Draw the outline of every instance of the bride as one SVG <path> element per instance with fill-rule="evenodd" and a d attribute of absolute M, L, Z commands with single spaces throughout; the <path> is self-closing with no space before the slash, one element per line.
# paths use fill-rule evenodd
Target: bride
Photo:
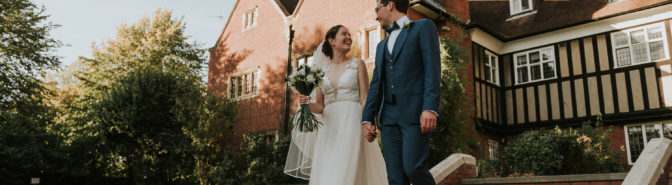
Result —
<path fill-rule="evenodd" d="M 309 185 L 388 185 L 387 176 L 383 157 L 377 142 L 368 142 L 361 134 L 361 125 L 362 107 L 365 103 L 369 86 L 368 75 L 365 63 L 360 59 L 346 57 L 346 53 L 350 51 L 352 40 L 348 29 L 341 25 L 337 25 L 328 30 L 323 41 L 314 53 L 313 59 L 315 66 L 322 67 L 325 72 L 322 83 L 315 91 L 315 96 L 300 96 L 299 104 L 309 103 L 310 108 L 313 113 L 322 114 L 322 125 L 317 131 L 305 133 L 299 132 L 295 129 L 292 133 L 292 141 L 285 167 L 285 173 L 294 177 L 310 180 Z"/>

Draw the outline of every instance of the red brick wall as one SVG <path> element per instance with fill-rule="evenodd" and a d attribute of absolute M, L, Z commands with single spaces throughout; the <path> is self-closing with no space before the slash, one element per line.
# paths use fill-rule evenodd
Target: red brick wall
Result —
<path fill-rule="evenodd" d="M 608 137 L 611 141 L 609 148 L 611 149 L 615 149 L 619 151 L 623 150 L 622 151 L 620 159 L 619 158 L 620 163 L 624 164 L 628 164 L 627 153 L 626 148 L 624 128 L 623 125 L 613 125 L 613 129 L 611 133 L 610 133 Z"/>
<path fill-rule="evenodd" d="M 663 169 L 664 170 L 663 172 L 657 181 L 656 185 L 672 185 L 672 157 L 670 157 L 667 162 L 667 163 Z"/>
<path fill-rule="evenodd" d="M 226 95 L 227 80 L 230 74 L 253 69 L 259 68 L 260 72 L 258 96 L 239 101 L 239 108 L 238 121 L 234 128 L 236 136 L 229 138 L 234 145 L 240 143 L 242 135 L 249 132 L 255 132 L 278 129 L 281 118 L 282 102 L 284 91 L 283 79 L 287 55 L 288 41 L 286 35 L 287 26 L 285 25 L 283 16 L 271 1 L 265 0 L 247 0 L 238 2 L 231 15 L 230 19 L 218 41 L 218 45 L 210 51 L 208 83 L 208 90 L 222 96 Z M 243 31 L 242 21 L 245 11 L 257 7 L 258 16 L 256 27 Z"/>

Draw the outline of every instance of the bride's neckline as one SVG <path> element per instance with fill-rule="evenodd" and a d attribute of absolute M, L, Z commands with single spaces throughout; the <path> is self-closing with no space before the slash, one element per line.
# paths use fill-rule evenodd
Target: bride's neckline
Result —
<path fill-rule="evenodd" d="M 341 79 L 343 75 L 346 71 L 348 67 L 349 64 L 353 62 L 354 58 L 350 59 L 345 61 L 347 62 L 331 63 L 331 62 L 326 65 L 327 69 L 325 75 L 328 80 L 329 80 L 329 84 L 332 88 L 333 89 L 338 89 Z M 335 72 L 329 72 L 332 71 L 332 67 L 338 67 L 339 71 L 334 74 Z M 334 82 L 330 79 L 335 79 L 335 85 Z M 332 77 L 338 77 L 336 78 L 330 78 Z M 337 75 L 338 76 L 334 76 L 334 75 Z M 333 75 L 331 75 L 329 74 L 333 74 Z"/>

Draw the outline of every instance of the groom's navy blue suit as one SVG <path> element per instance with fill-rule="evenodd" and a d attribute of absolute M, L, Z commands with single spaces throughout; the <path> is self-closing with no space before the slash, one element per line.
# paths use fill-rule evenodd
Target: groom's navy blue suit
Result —
<path fill-rule="evenodd" d="M 378 120 L 381 133 L 384 156 L 390 185 L 402 184 L 407 185 L 409 181 L 415 185 L 431 185 L 435 184 L 433 177 L 429 172 L 429 167 L 426 161 L 429 155 L 429 141 L 430 133 L 421 133 L 420 122 L 420 116 L 423 111 L 429 111 L 438 112 L 439 105 L 441 68 L 437 30 L 432 21 L 425 19 L 412 22 L 407 28 L 401 25 L 402 29 L 394 44 L 393 50 L 390 54 L 387 46 L 389 35 L 378 44 L 375 61 L 375 67 L 363 114 L 362 122 L 372 122 L 375 116 Z"/>

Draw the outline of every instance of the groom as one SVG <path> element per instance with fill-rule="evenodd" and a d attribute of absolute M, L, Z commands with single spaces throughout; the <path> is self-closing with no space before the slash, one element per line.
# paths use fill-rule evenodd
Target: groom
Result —
<path fill-rule="evenodd" d="M 376 20 L 388 31 L 387 37 L 378 44 L 377 48 L 374 72 L 363 113 L 362 124 L 363 135 L 371 142 L 375 136 L 374 116 L 381 131 L 384 156 L 390 185 L 434 185 L 435 181 L 426 162 L 429 155 L 429 140 L 431 131 L 436 127 L 439 104 L 441 67 L 437 31 L 433 22 L 426 19 L 411 21 L 405 14 L 409 6 L 409 0 L 377 0 L 377 5 L 375 9 L 377 16 Z"/>

